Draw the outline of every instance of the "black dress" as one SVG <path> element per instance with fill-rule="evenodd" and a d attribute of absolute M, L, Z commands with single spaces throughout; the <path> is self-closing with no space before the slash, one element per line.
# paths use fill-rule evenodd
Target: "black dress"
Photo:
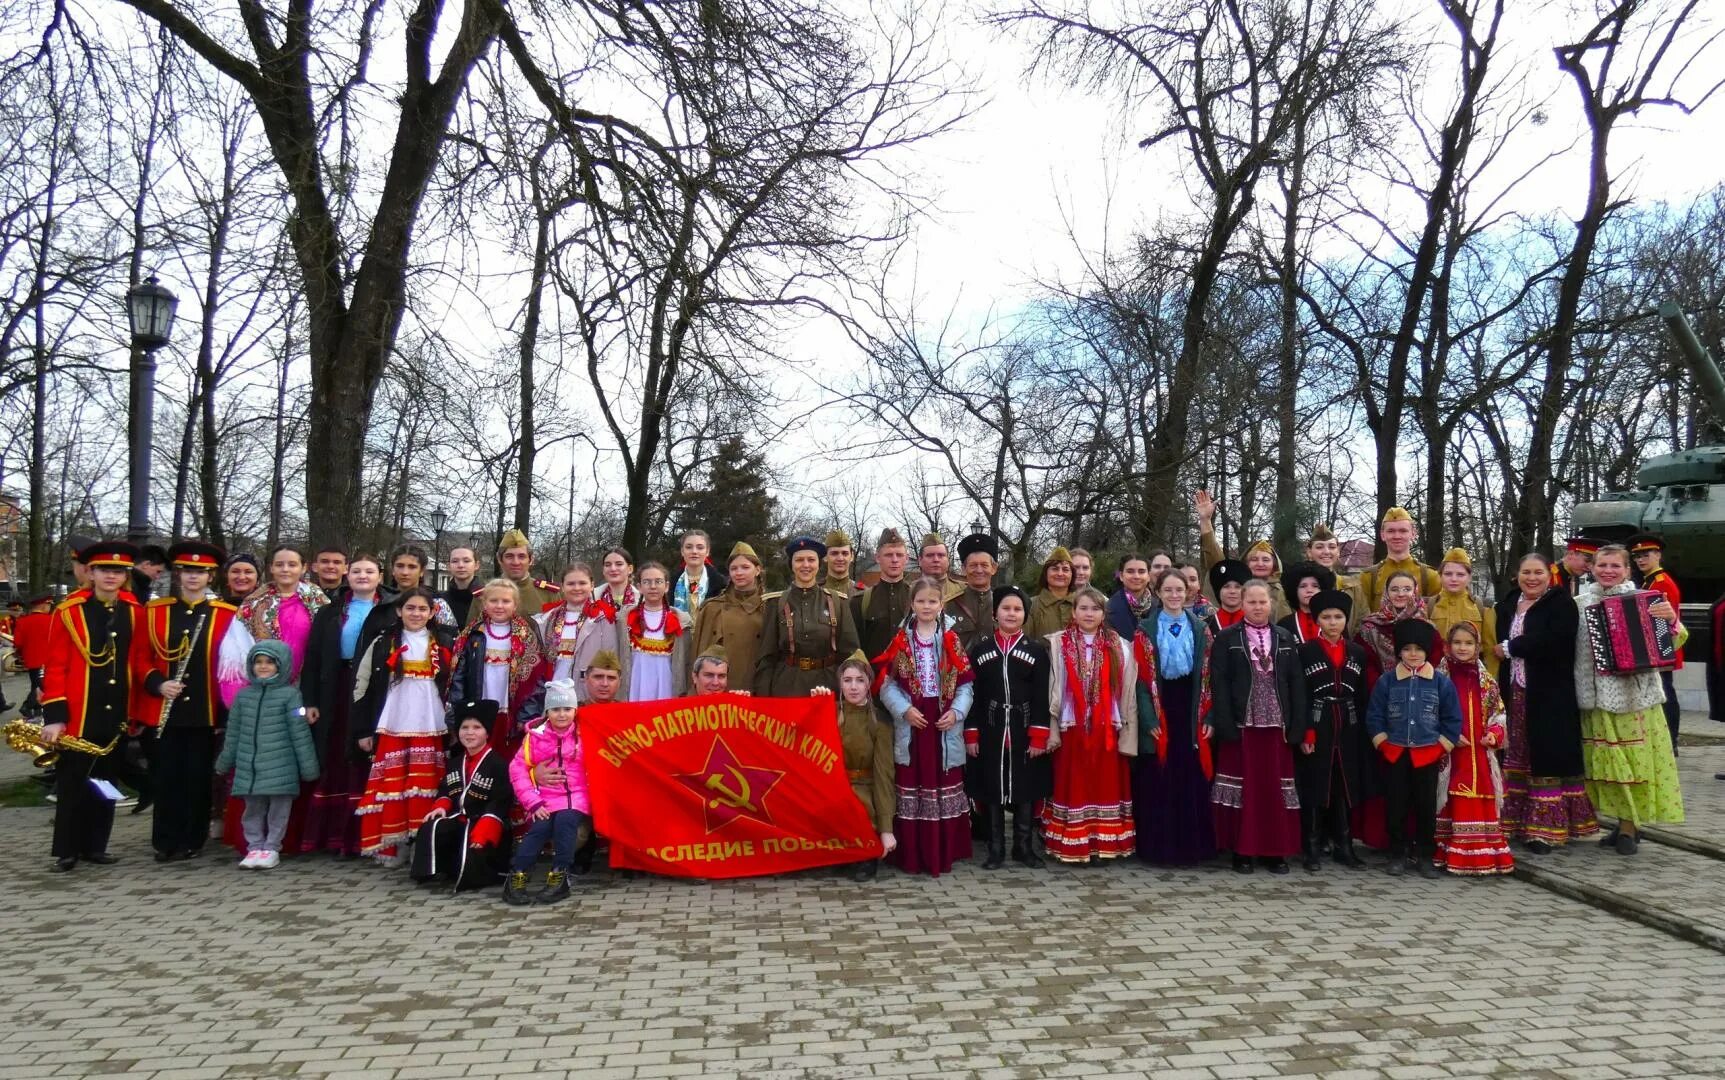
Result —
<path fill-rule="evenodd" d="M 513 797 L 506 756 L 486 746 L 469 774 L 465 767 L 468 754 L 458 746 L 450 755 L 448 769 L 441 785 L 441 799 L 447 804 L 446 816 L 420 825 L 414 847 L 411 874 L 415 881 L 448 883 L 457 891 L 485 887 L 500 881 L 508 866 L 511 847 L 509 807 Z M 476 825 L 494 837 L 496 842 L 475 851 L 469 844 Z"/>
<path fill-rule="evenodd" d="M 965 721 L 967 741 L 974 733 L 979 755 L 968 760 L 965 776 L 966 792 L 980 804 L 1021 805 L 1048 797 L 1052 789 L 1051 759 L 1046 755 L 1030 759 L 1031 730 L 1039 728 L 1045 739 L 1049 726 L 1049 688 L 1052 659 L 1046 643 L 1023 635 L 1004 651 L 993 634 L 974 643 L 967 653 L 974 673 L 972 707 Z"/>

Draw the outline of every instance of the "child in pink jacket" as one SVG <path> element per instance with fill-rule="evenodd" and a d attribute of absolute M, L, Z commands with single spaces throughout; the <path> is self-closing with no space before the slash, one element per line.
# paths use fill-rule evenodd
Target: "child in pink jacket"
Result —
<path fill-rule="evenodd" d="M 590 803 L 576 724 L 577 693 L 572 682 L 561 680 L 546 684 L 543 720 L 528 727 L 519 750 L 510 767 L 511 784 L 530 825 L 514 857 L 513 870 L 505 884 L 502 897 L 508 904 L 555 903 L 570 896 L 568 874 L 576 852 L 590 831 Z M 526 890 L 527 874 L 549 840 L 553 846 L 553 866 L 542 889 L 529 898 Z"/>

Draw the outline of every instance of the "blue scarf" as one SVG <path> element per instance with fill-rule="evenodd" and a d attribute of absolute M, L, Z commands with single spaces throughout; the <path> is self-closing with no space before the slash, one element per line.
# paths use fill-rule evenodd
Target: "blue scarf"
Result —
<path fill-rule="evenodd" d="M 1157 616 L 1156 659 L 1159 678 L 1170 679 L 1185 677 L 1192 672 L 1194 665 L 1194 644 L 1193 635 L 1184 612 L 1178 615 L 1170 615 L 1166 611 L 1158 610 Z"/>

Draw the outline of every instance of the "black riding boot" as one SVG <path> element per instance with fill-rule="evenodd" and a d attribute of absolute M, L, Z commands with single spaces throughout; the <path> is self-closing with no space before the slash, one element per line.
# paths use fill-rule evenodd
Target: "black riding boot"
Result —
<path fill-rule="evenodd" d="M 1005 861 L 1005 806 L 999 803 L 987 804 L 983 811 L 987 826 L 987 858 L 982 867 L 985 871 L 1001 869 Z"/>
<path fill-rule="evenodd" d="M 1036 823 L 1031 803 L 1019 803 L 1014 806 L 1013 815 L 1013 840 L 1014 858 L 1023 865 L 1032 868 L 1041 868 L 1044 864 L 1042 856 L 1037 852 L 1034 837 Z"/>

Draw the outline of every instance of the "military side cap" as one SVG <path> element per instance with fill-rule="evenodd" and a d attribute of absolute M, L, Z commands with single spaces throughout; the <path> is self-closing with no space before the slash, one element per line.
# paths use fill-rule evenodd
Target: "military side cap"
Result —
<path fill-rule="evenodd" d="M 882 530 L 876 544 L 877 550 L 889 546 L 908 546 L 902 534 L 896 528 L 888 527 Z"/>
<path fill-rule="evenodd" d="M 1213 591 L 1219 592 L 1224 585 L 1231 583 L 1243 585 L 1252 579 L 1251 571 L 1243 561 L 1232 559 L 1223 559 L 1212 566 L 1208 573 L 1210 585 Z"/>
<path fill-rule="evenodd" d="M 733 545 L 726 564 L 740 557 L 748 559 L 758 567 L 761 565 L 761 560 L 751 545 L 745 541 L 738 541 Z"/>
<path fill-rule="evenodd" d="M 697 657 L 697 661 L 705 659 L 715 660 L 724 663 L 728 663 L 728 657 L 722 644 L 714 643 L 702 651 Z"/>
<path fill-rule="evenodd" d="M 1049 554 L 1042 564 L 1045 568 L 1052 564 L 1064 562 L 1069 564 L 1072 560 L 1072 556 L 1068 549 L 1063 546 L 1056 546 Z"/>
<path fill-rule="evenodd" d="M 972 533 L 961 539 L 958 545 L 957 550 L 961 563 L 972 554 L 979 553 L 985 553 L 992 559 L 998 560 L 999 556 L 998 544 L 994 537 L 988 534 L 980 533 Z"/>
<path fill-rule="evenodd" d="M 1397 522 L 1405 522 L 1412 523 L 1412 516 L 1405 508 L 1398 506 L 1392 506 L 1383 516 L 1382 523 Z"/>
<path fill-rule="evenodd" d="M 1466 567 L 1471 571 L 1472 567 L 1471 556 L 1462 548 L 1458 546 L 1447 551 L 1439 564 L 1455 563 Z"/>
<path fill-rule="evenodd" d="M 598 651 L 589 662 L 586 669 L 589 673 L 596 669 L 621 674 L 621 664 L 616 651 L 606 649 Z"/>
<path fill-rule="evenodd" d="M 841 529 L 834 529 L 825 534 L 824 543 L 828 549 L 839 547 L 848 548 L 852 547 L 852 541 L 846 532 Z"/>
<path fill-rule="evenodd" d="M 85 546 L 79 553 L 79 560 L 88 566 L 130 569 L 136 564 L 138 549 L 133 545 L 124 541 L 96 541 Z"/>
<path fill-rule="evenodd" d="M 525 533 L 521 530 L 512 528 L 503 534 L 498 545 L 499 552 L 522 548 L 530 548 L 530 543 Z"/>
<path fill-rule="evenodd" d="M 1318 523 L 1313 528 L 1308 542 L 1332 541 L 1338 539 L 1326 523 Z"/>
<path fill-rule="evenodd" d="M 1310 613 L 1314 618 L 1328 610 L 1339 610 L 1346 616 L 1351 616 L 1353 603 L 1349 594 L 1333 588 L 1321 590 L 1313 596 L 1309 604 Z"/>
<path fill-rule="evenodd" d="M 178 568 L 214 571 L 225 561 L 226 555 L 220 547 L 203 541 L 189 540 L 172 545 L 168 550 L 167 555 L 169 564 Z"/>
<path fill-rule="evenodd" d="M 1665 546 L 1662 538 L 1649 533 L 1643 533 L 1632 536 L 1626 541 L 1626 545 L 1632 554 L 1639 554 L 1647 552 L 1663 552 Z"/>
<path fill-rule="evenodd" d="M 919 551 L 935 546 L 945 546 L 945 539 L 937 532 L 931 531 L 924 534 L 919 545 Z"/>
<path fill-rule="evenodd" d="M 827 551 L 827 546 L 820 541 L 810 536 L 800 536 L 788 542 L 784 547 L 787 559 L 802 551 L 813 551 L 818 557 L 825 558 Z"/>

